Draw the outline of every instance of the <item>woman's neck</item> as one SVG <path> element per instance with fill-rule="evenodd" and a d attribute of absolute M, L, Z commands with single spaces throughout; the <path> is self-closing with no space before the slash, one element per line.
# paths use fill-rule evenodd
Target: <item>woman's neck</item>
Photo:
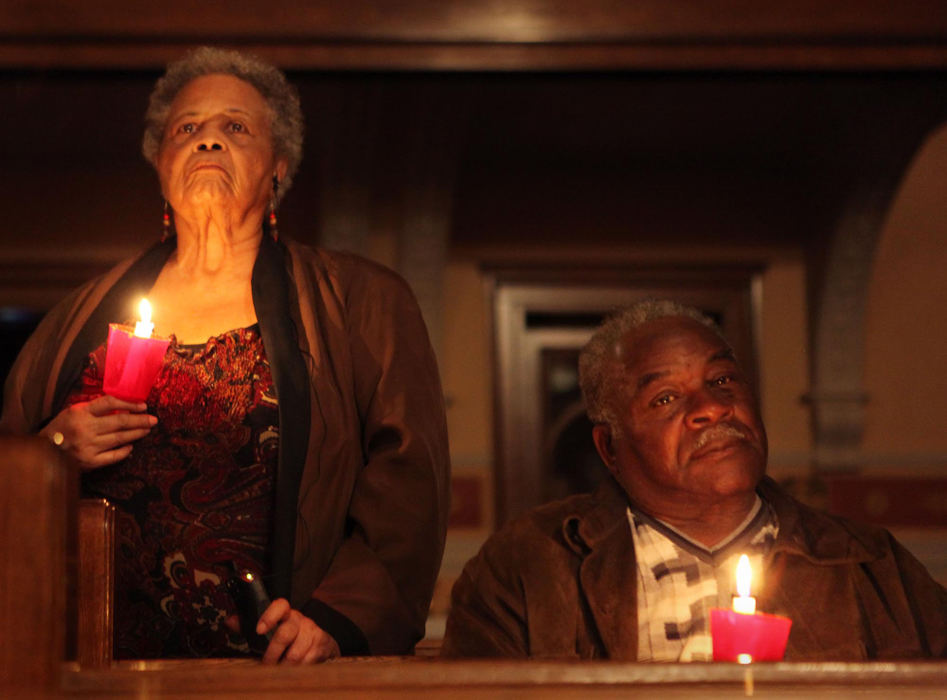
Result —
<path fill-rule="evenodd" d="M 177 248 L 165 265 L 149 293 L 155 312 L 155 332 L 166 336 L 174 333 L 182 343 L 204 342 L 207 338 L 232 329 L 250 325 L 257 321 L 252 296 L 252 273 L 262 236 L 261 219 L 258 211 L 256 217 L 244 217 L 244 221 L 234 221 L 212 216 L 175 216 L 177 235 Z"/>
<path fill-rule="evenodd" d="M 209 278 L 237 275 L 242 276 L 249 274 L 255 261 L 262 233 L 259 222 L 248 225 L 232 226 L 231 222 L 219 221 L 209 217 L 197 222 L 180 219 L 176 220 L 177 238 L 177 249 L 174 261 L 177 273 L 182 277 Z"/>

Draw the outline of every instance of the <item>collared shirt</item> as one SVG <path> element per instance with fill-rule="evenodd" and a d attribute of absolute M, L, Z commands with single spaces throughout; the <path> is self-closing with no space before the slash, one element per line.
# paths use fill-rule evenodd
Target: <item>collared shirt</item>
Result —
<path fill-rule="evenodd" d="M 773 511 L 758 498 L 744 521 L 729 535 L 714 547 L 708 548 L 667 524 L 630 508 L 627 513 L 633 536 L 637 566 L 638 624 L 639 630 L 638 661 L 712 661 L 712 643 L 709 624 L 711 607 L 729 608 L 736 584 L 735 579 L 736 565 L 741 554 L 748 555 L 755 580 L 760 581 L 763 559 L 776 539 L 778 523 Z"/>

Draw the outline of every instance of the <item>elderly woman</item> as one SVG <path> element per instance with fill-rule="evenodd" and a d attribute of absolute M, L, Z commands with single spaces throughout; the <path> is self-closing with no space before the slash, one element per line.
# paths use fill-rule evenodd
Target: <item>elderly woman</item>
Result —
<path fill-rule="evenodd" d="M 161 242 L 78 290 L 48 314 L 21 353 L 5 387 L 2 432 L 41 432 L 78 460 L 85 495 L 104 496 L 118 507 L 116 649 L 118 657 L 229 656 L 247 652 L 247 641 L 233 630 L 234 605 L 224 587 L 229 562 L 261 573 L 273 602 L 258 620 L 257 633 L 272 633 L 264 662 L 308 663 L 343 654 L 404 654 L 421 638 L 444 542 L 449 471 L 443 403 L 435 362 L 417 305 L 405 283 L 391 271 L 354 256 L 305 247 L 277 237 L 275 210 L 301 159 L 302 117 L 296 92 L 276 68 L 238 53 L 203 47 L 171 65 L 153 89 L 142 150 L 156 169 L 165 201 L 165 235 Z M 109 322 L 131 320 L 133 305 L 145 294 L 155 309 L 155 333 L 173 338 L 147 403 L 127 402 L 103 393 L 104 340 Z"/>

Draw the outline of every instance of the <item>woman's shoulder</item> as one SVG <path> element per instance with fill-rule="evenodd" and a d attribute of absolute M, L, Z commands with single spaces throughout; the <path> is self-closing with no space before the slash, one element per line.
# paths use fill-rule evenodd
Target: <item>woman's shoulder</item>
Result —
<path fill-rule="evenodd" d="M 286 239 L 284 243 L 294 263 L 294 269 L 301 265 L 308 273 L 323 277 L 331 286 L 347 289 L 362 287 L 376 288 L 380 285 L 391 289 L 410 292 L 410 288 L 400 274 L 385 265 L 352 252 L 335 250 L 309 245 Z"/>
<path fill-rule="evenodd" d="M 52 399 L 47 395 L 52 386 L 48 380 L 51 375 L 58 375 L 64 360 L 60 348 L 70 347 L 104 296 L 141 256 L 134 256 L 115 264 L 112 268 L 80 285 L 48 311 L 21 349 L 7 379 L 4 395 L 4 406 L 0 423 L 0 432 L 22 433 L 35 431 L 38 423 L 44 418 L 44 406 Z"/>
<path fill-rule="evenodd" d="M 65 330 L 63 324 L 73 318 L 77 313 L 81 316 L 84 309 L 93 309 L 102 298 L 128 271 L 131 266 L 144 254 L 140 253 L 126 258 L 116 263 L 112 267 L 84 282 L 70 292 L 50 309 L 46 314 L 41 325 L 53 326 Z"/>

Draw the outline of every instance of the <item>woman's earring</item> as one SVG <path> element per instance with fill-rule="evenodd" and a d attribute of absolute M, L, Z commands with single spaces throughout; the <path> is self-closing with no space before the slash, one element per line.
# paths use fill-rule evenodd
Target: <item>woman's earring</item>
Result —
<path fill-rule="evenodd" d="M 277 226 L 277 218 L 275 208 L 275 201 L 271 201 L 268 225 L 269 233 L 274 241 L 278 241 L 279 236 Z"/>
<path fill-rule="evenodd" d="M 272 180 L 273 186 L 273 196 L 271 200 L 270 207 L 268 225 L 269 223 L 269 233 L 274 241 L 278 241 L 279 234 L 278 234 L 276 210 L 277 192 L 278 194 L 279 183 L 278 176 L 274 175 Z"/>
<path fill-rule="evenodd" d="M 164 202 L 163 212 L 162 229 L 161 242 L 165 242 L 170 236 L 170 226 L 171 228 L 169 209 L 167 199 Z"/>

